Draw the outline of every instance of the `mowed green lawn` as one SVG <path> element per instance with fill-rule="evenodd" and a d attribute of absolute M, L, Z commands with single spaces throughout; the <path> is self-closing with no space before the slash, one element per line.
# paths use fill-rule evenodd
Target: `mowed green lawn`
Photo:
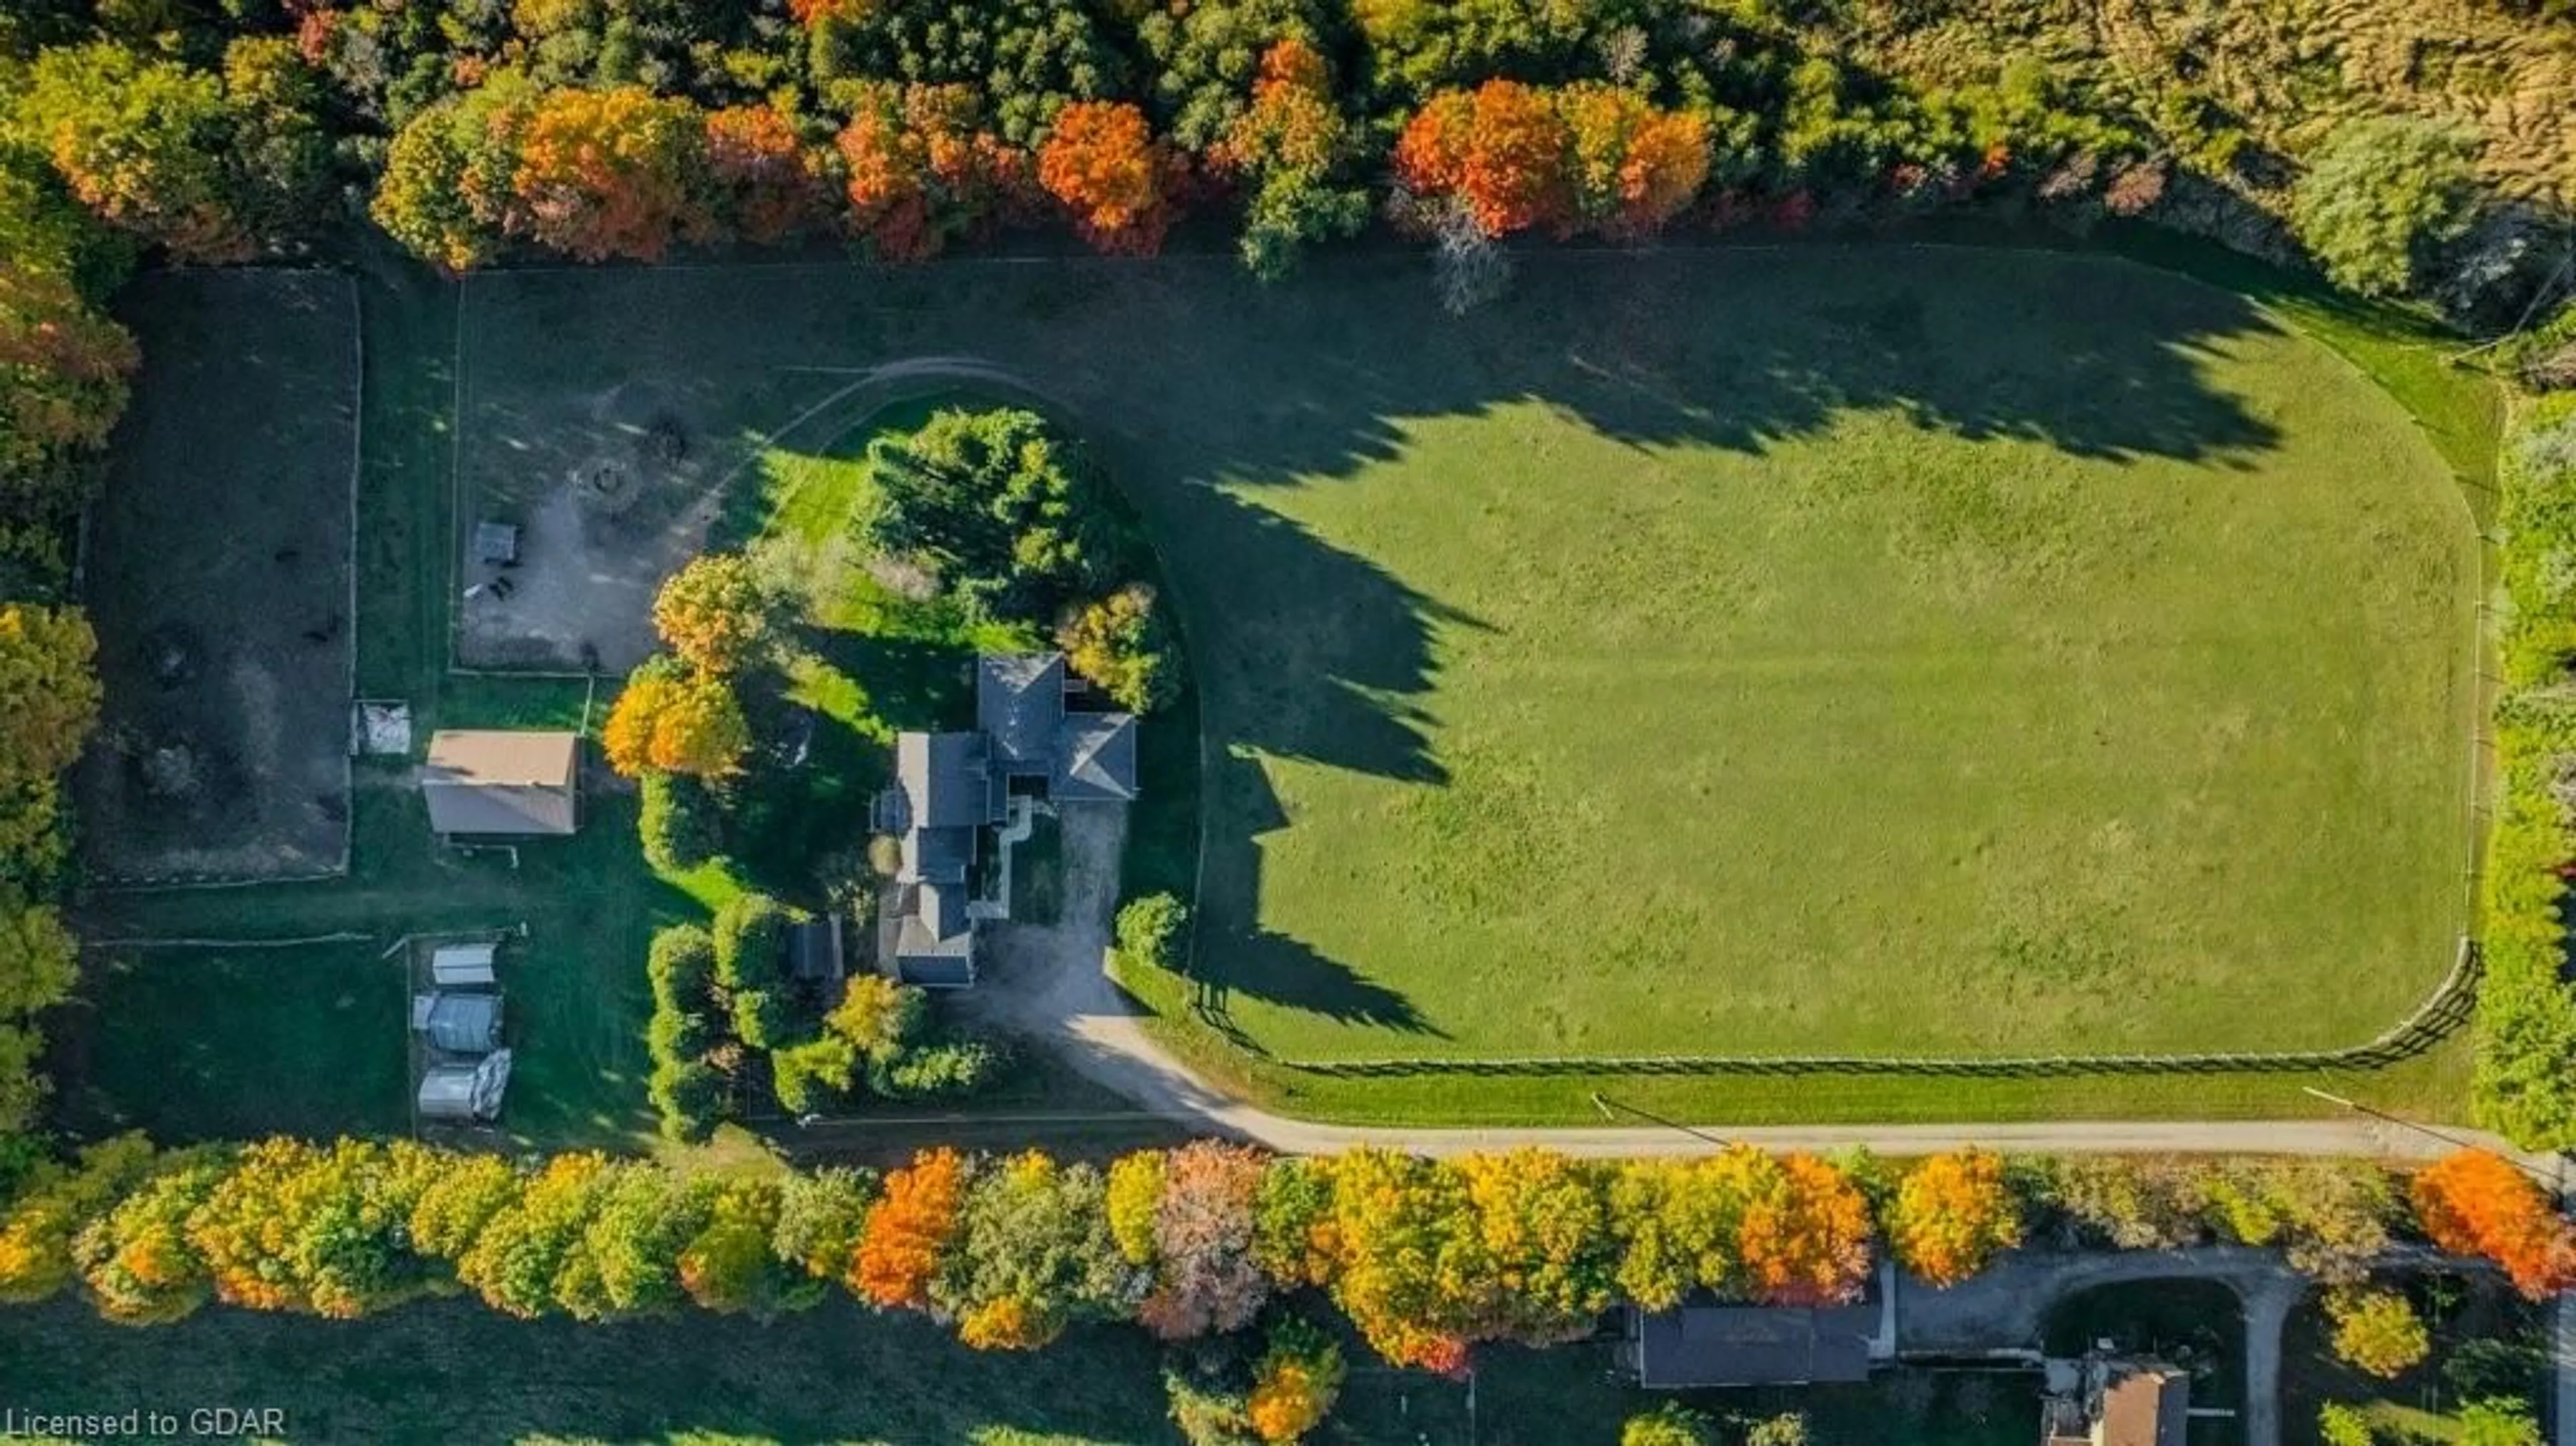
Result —
<path fill-rule="evenodd" d="M 591 398 L 629 377 L 685 389 L 721 461 L 825 459 L 888 389 L 1011 380 L 1086 431 L 1146 517 L 1189 638 L 1203 729 L 1168 718 L 1148 750 L 1197 741 L 1205 775 L 1148 801 L 1142 877 L 1199 886 L 1198 967 L 1231 1025 L 1275 1057 L 2029 1053 L 2301 1048 L 2358 1043 L 2398 1019 L 2441 979 L 2466 918 L 2476 543 L 2455 478 L 2404 410 L 2335 355 L 2241 297 L 2099 255 L 1823 246 L 1784 251 L 1528 257 L 1516 297 L 1461 321 L 1438 314 L 1414 257 L 1336 259 L 1289 287 L 1260 289 L 1214 258 L 883 273 L 812 267 L 489 275 L 469 284 L 467 470 L 505 467 L 512 436 L 597 426 Z M 869 694 L 911 659 L 853 653 L 843 673 Z"/>
<path fill-rule="evenodd" d="M 1631 445 L 1539 399 L 1403 423 L 1392 455 L 1343 479 L 1228 491 L 1417 599 L 1400 624 L 1315 591 L 1301 568 L 1226 570 L 1192 616 L 1214 718 L 1259 718 L 1264 731 L 1332 733 L 1360 704 L 1413 745 L 1397 769 L 1258 752 L 1215 791 L 1214 835 L 1255 840 L 1241 867 L 1212 871 L 1202 955 L 1229 985 L 1231 1019 L 1277 1054 L 2049 1053 L 2318 1047 L 2363 1042 L 2418 1001 L 2449 964 L 2463 920 L 2474 545 L 2456 486 L 2401 413 L 2333 358 L 2290 336 L 2242 335 L 2198 350 L 2191 367 L 2271 437 L 2198 456 L 2081 456 L 2045 438 L 1961 435 L 1889 407 L 1839 411 L 1811 432 L 1740 448 L 1689 440 Z M 1996 334 L 2016 290 L 2000 277 L 1991 293 L 1920 296 L 1900 281 L 1879 304 L 1910 318 L 1906 363 L 2080 407 L 2109 388 L 2078 363 L 2086 325 L 2036 319 Z M 1674 374 L 1715 405 L 1765 356 L 1740 346 L 1743 331 L 1815 348 L 1849 347 L 1826 306 L 1782 288 L 1747 297 L 1693 337 Z M 1414 686 L 1372 697 L 1342 679 L 1352 658 Z"/>

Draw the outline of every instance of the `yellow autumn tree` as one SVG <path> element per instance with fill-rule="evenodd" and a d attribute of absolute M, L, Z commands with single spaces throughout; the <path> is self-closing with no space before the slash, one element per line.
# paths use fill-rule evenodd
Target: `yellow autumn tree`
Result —
<path fill-rule="evenodd" d="M 750 745 L 749 727 L 733 689 L 721 677 L 684 672 L 662 659 L 638 669 L 620 695 L 602 730 L 602 744 L 612 768 L 631 778 L 653 770 L 715 778 L 734 772 Z"/>
<path fill-rule="evenodd" d="M 1935 1286 L 1948 1286 L 1982 1270 L 1997 1252 L 2017 1246 L 2023 1237 L 2019 1206 L 2004 1178 L 2002 1160 L 1990 1152 L 1970 1150 L 1930 1156 L 1914 1166 L 1900 1182 L 1890 1222 L 1891 1244 L 1901 1264 Z"/>
<path fill-rule="evenodd" d="M 737 671 L 757 655 L 770 638 L 770 605 L 748 559 L 738 554 L 709 554 L 694 558 L 661 586 L 653 607 L 653 620 L 660 636 L 682 660 L 701 673 L 723 675 Z"/>

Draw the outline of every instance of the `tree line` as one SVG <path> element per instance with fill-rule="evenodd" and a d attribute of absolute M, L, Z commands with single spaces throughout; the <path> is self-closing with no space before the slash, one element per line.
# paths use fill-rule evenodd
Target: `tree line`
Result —
<path fill-rule="evenodd" d="M 2494 1127 L 2532 1148 L 2567 1148 L 2576 1139 L 2576 995 L 2566 983 L 2568 933 L 2564 910 L 2570 875 L 2576 873 L 2576 699 L 2567 686 L 2571 661 L 2576 659 L 2576 393 L 2558 392 L 2528 404 L 2500 466 L 2501 580 L 2508 606 L 2499 610 L 2498 641 L 2502 678 L 2494 716 L 2495 810 L 2483 880 L 2485 972 L 2478 1001 L 2480 1042 L 2474 1084 L 2477 1109 Z M 2545 358 L 2551 335 L 2543 330 L 2529 353 Z M 2560 332 L 2576 336 L 2574 309 Z"/>
<path fill-rule="evenodd" d="M 1795 1306 L 1857 1300 L 1882 1257 L 1935 1284 L 1956 1284 L 2023 1243 L 2158 1249 L 2216 1240 L 2285 1248 L 2292 1263 L 2330 1285 L 2356 1286 L 2396 1240 L 2409 1237 L 2493 1261 L 2535 1299 L 2576 1281 L 2576 1233 L 2521 1171 L 2493 1155 L 2464 1152 L 2408 1178 L 2359 1162 L 2006 1158 L 1973 1149 L 1899 1163 L 1730 1149 L 1698 1159 L 1589 1161 L 1531 1149 L 1435 1160 L 1378 1149 L 1293 1158 L 1211 1140 L 1090 1163 L 930 1148 L 897 1169 L 740 1175 L 582 1153 L 527 1164 L 407 1142 L 282 1140 L 162 1150 L 130 1135 L 19 1168 L 0 1214 L 0 1302 L 31 1303 L 77 1289 L 107 1318 L 142 1325 L 179 1320 L 213 1303 L 353 1319 L 424 1297 L 465 1293 L 508 1315 L 600 1321 L 696 1309 L 764 1317 L 812 1306 L 836 1290 L 878 1309 L 928 1313 L 976 1349 L 1039 1349 L 1079 1322 L 1129 1322 L 1171 1342 L 1244 1331 L 1296 1298 L 1328 1300 L 1374 1351 L 1398 1365 L 1454 1372 L 1486 1341 L 1546 1344 L 1587 1336 L 1622 1301 L 1657 1310 L 1697 1296 Z"/>
<path fill-rule="evenodd" d="M 48 1088 L 38 1069 L 44 1047 L 38 1016 L 67 998 L 76 976 L 77 947 L 56 906 L 71 867 L 71 820 L 60 781 L 95 725 L 101 696 L 93 665 L 97 641 L 70 593 L 76 519 L 96 486 L 101 447 L 124 408 L 138 355 L 134 340 L 104 309 L 133 261 L 133 244 L 70 196 L 44 161 L 0 137 L 0 1160 L 23 1156 Z"/>
<path fill-rule="evenodd" d="M 1202 0 L 1171 7 L 1131 0 L 778 0 L 714 7 L 677 0 L 405 0 L 238 0 L 215 11 L 153 6 L 43 9 L 0 28 L 0 82 L 15 139 L 92 212 L 180 260 L 224 262 L 309 246 L 333 216 L 362 212 L 416 254 L 453 271 L 529 255 L 654 260 L 681 246 L 841 240 L 882 261 L 918 260 L 1010 228 L 1057 226 L 1110 253 L 1152 252 L 1185 212 L 1225 219 L 1250 270 L 1284 276 L 1307 247 L 1358 231 L 1374 214 L 1466 253 L 1516 231 L 1638 240 L 1682 218 L 1789 228 L 1987 200 L 2041 207 L 2073 221 L 2153 209 L 2174 178 L 2226 195 L 2231 164 L 2190 117 L 2159 117 L 2069 83 L 2040 56 L 1999 57 L 1978 80 L 1937 82 L 1874 70 L 1823 24 L 1773 0 L 1713 7 L 1698 0 Z M 2540 256 L 2447 256 L 2480 208 L 2472 137 L 2429 121 L 2378 116 L 2321 139 L 2281 216 L 2340 284 L 2377 293 L 2472 279 L 2474 291 L 2528 293 Z"/>

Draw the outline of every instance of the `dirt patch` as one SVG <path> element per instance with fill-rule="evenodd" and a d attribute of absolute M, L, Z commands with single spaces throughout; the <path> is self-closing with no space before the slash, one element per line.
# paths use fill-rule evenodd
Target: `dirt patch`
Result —
<path fill-rule="evenodd" d="M 625 313 L 606 380 L 600 349 L 572 364 L 554 352 L 564 335 L 537 321 L 548 304 L 538 278 L 488 274 L 466 282 L 461 297 L 455 662 L 467 668 L 626 672 L 655 649 L 648 605 L 660 582 L 716 539 L 755 531 L 764 480 L 758 462 L 773 438 L 828 439 L 889 399 L 961 382 L 1045 400 L 1005 369 L 966 355 L 926 354 L 868 366 L 837 366 L 838 350 L 817 350 L 808 366 L 766 352 L 767 333 L 730 324 L 718 335 L 664 295 L 664 276 L 643 277 L 644 292 Z M 487 563 L 475 548 L 475 526 L 488 521 L 519 528 L 518 557 L 507 567 Z"/>
<path fill-rule="evenodd" d="M 469 387 L 459 406 L 473 422 L 459 460 L 457 660 L 464 667 L 626 671 L 653 651 L 649 604 L 660 582 L 701 548 L 718 512 L 721 479 L 740 454 L 740 445 L 720 446 L 707 435 L 706 409 L 674 389 L 633 380 L 592 392 L 482 400 Z M 480 554 L 474 534 L 481 523 L 503 523 L 518 530 L 517 556 L 503 563 Z M 471 310 L 479 289 L 468 287 L 464 303 Z"/>
<path fill-rule="evenodd" d="M 85 575 L 106 699 L 100 737 L 76 775 L 91 876 L 109 883 L 238 881 L 323 874 L 346 869 L 349 814 L 348 738 L 354 634 L 350 492 L 357 444 L 357 313 L 346 277 L 302 272 L 194 272 L 141 277 L 122 298 L 147 360 L 111 450 L 107 483 L 93 514 Z"/>

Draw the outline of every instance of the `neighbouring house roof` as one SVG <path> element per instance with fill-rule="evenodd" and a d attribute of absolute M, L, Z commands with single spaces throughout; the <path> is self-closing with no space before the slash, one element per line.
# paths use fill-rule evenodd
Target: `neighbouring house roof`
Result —
<path fill-rule="evenodd" d="M 2185 1446 L 2189 1402 L 2189 1375 L 2166 1366 L 2136 1368 L 2113 1379 L 2104 1393 L 2096 1441 L 2099 1446 Z"/>
<path fill-rule="evenodd" d="M 792 924 L 787 932 L 786 943 L 789 973 L 797 980 L 829 981 L 843 978 L 844 968 L 841 919 L 835 914 Z"/>
<path fill-rule="evenodd" d="M 1132 801 L 1138 793 L 1138 747 L 1136 718 L 1126 713 L 1089 714 L 1068 714 L 1058 727 L 1050 792 L 1060 802 Z"/>
<path fill-rule="evenodd" d="M 578 829 L 578 735 L 572 732 L 444 730 L 434 734 L 419 779 L 434 831 L 443 834 L 570 835 Z"/>
<path fill-rule="evenodd" d="M 1660 1312 L 1635 1311 L 1634 1360 L 1640 1386 L 1657 1389 L 1861 1382 L 1870 1375 L 1870 1341 L 1877 1327 L 1878 1309 L 1865 1304 L 1821 1308 L 1689 1304 Z"/>
<path fill-rule="evenodd" d="M 441 991 L 415 995 L 412 1004 L 412 1024 L 436 1049 L 453 1054 L 483 1055 L 499 1047 L 501 1036 L 501 995 L 488 993 L 453 993 Z"/>
<path fill-rule="evenodd" d="M 990 654 L 979 657 L 977 667 L 977 726 L 992 738 L 996 757 L 1016 770 L 1043 771 L 1049 767 L 1055 733 L 1064 716 L 1065 662 L 1060 653 Z"/>

